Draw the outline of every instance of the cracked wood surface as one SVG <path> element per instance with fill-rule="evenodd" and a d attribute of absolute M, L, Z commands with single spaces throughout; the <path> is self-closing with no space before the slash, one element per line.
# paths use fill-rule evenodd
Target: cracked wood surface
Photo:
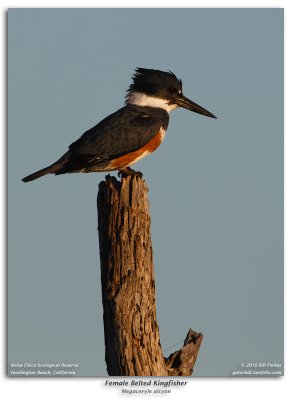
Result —
<path fill-rule="evenodd" d="M 182 349 L 165 359 L 164 359 L 160 343 L 159 330 L 156 315 L 154 269 L 150 228 L 151 224 L 146 182 L 140 177 L 136 176 L 123 177 L 121 181 L 108 175 L 105 181 L 101 181 L 97 199 L 102 291 L 106 361 L 108 374 L 112 376 L 150 376 L 191 375 L 202 338 L 199 333 L 199 340 L 193 339 L 198 334 L 190 330 Z"/>
<path fill-rule="evenodd" d="M 203 335 L 194 331 L 190 328 L 185 339 L 183 347 L 179 350 L 169 355 L 165 360 L 166 367 L 168 371 L 168 375 L 175 376 L 191 376 L 193 372 L 193 368 L 196 361 L 200 346 L 203 339 Z"/>

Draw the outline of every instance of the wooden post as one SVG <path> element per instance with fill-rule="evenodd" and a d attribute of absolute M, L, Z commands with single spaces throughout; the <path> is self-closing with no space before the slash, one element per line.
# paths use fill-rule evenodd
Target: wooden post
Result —
<path fill-rule="evenodd" d="M 97 201 L 101 272 L 102 294 L 104 317 L 105 357 L 109 376 L 150 376 L 191 375 L 197 355 L 203 336 L 189 329 L 183 348 L 170 355 L 167 359 L 163 357 L 156 314 L 154 269 L 150 228 L 150 217 L 146 183 L 140 176 L 128 176 L 119 181 L 114 177 L 108 175 L 105 180 L 100 183 Z"/>

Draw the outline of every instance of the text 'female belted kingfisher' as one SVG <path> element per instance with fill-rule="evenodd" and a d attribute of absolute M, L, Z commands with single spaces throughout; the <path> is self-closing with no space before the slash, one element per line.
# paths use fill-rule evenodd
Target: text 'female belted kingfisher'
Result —
<path fill-rule="evenodd" d="M 123 175 L 142 174 L 132 170 L 129 166 L 151 153 L 162 143 L 169 121 L 169 112 L 176 108 L 181 107 L 212 118 L 216 118 L 213 114 L 185 97 L 182 92 L 182 82 L 171 72 L 165 72 L 158 70 L 141 68 L 137 68 L 133 77 L 133 81 L 127 91 L 125 106 L 107 117 L 86 132 L 76 141 L 69 146 L 69 150 L 55 163 L 24 178 L 23 182 L 28 182 L 48 174 L 52 174 L 100 172 L 117 170 Z"/>

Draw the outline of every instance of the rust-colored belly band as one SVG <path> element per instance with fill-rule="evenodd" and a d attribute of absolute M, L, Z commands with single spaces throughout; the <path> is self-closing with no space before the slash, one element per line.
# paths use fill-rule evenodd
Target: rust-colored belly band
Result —
<path fill-rule="evenodd" d="M 124 155 L 111 161 L 111 162 L 110 166 L 115 169 L 121 169 L 133 164 L 144 157 L 156 150 L 156 148 L 160 145 L 163 140 L 165 133 L 165 132 L 162 128 L 155 136 L 155 137 L 144 146 L 141 148 L 137 150 Z"/>

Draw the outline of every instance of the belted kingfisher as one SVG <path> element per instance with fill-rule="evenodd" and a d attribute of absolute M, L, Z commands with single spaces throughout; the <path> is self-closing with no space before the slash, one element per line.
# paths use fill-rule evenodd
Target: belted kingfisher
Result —
<path fill-rule="evenodd" d="M 125 102 L 125 106 L 107 117 L 86 132 L 76 141 L 71 144 L 68 151 L 58 160 L 53 164 L 22 179 L 25 183 L 31 181 L 47 174 L 52 174 L 100 172 L 117 170 L 123 175 L 137 174 L 129 166 L 151 153 L 162 143 L 169 121 L 169 112 L 179 107 L 213 118 L 217 118 L 213 114 L 184 96 L 182 90 L 182 81 L 171 72 L 166 72 L 152 69 L 136 68 L 132 83 L 127 91 Z"/>

